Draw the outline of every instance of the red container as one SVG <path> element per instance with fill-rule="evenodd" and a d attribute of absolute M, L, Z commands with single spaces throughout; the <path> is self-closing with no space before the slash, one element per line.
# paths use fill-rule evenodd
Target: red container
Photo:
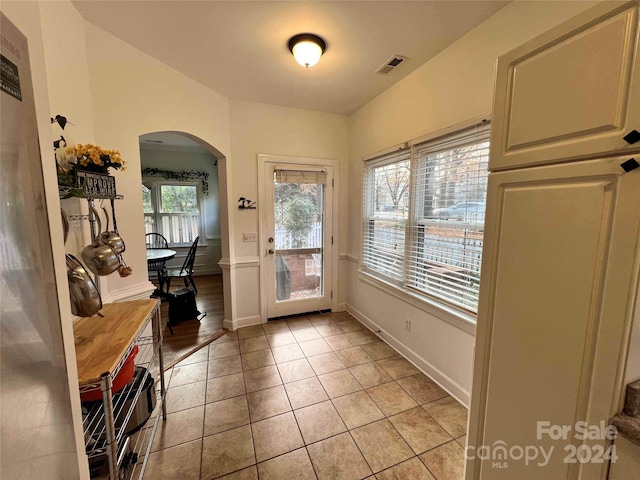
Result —
<path fill-rule="evenodd" d="M 138 346 L 136 345 L 131 352 L 125 361 L 119 372 L 114 379 L 112 383 L 112 394 L 114 394 L 123 388 L 130 382 L 133 377 L 135 369 L 135 358 L 138 352 Z M 102 393 L 100 389 L 96 389 L 88 392 L 81 393 L 81 402 L 102 400 Z"/>

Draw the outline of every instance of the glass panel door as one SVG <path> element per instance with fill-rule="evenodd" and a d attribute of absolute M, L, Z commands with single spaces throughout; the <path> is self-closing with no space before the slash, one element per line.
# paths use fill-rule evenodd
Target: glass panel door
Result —
<path fill-rule="evenodd" d="M 327 210 L 331 203 L 328 197 L 331 193 L 328 182 L 331 173 L 324 169 L 313 170 L 302 166 L 289 166 L 285 168 L 273 165 L 267 175 L 267 182 L 271 183 L 272 195 L 269 204 L 270 212 L 268 229 L 270 233 L 267 244 L 267 251 L 269 270 L 269 318 L 273 317 L 316 311 L 330 308 L 331 295 L 328 271 L 331 265 L 327 253 L 326 245 L 331 243 L 331 224 Z"/>

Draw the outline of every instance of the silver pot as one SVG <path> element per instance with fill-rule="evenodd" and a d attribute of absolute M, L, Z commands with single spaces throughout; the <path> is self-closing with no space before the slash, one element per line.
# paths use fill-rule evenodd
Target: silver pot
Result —
<path fill-rule="evenodd" d="M 113 250 L 116 255 L 119 255 L 125 251 L 125 245 L 124 241 L 120 235 L 115 231 L 109 231 L 109 216 L 106 208 L 102 207 L 105 214 L 106 222 L 105 232 L 100 233 L 100 242 L 104 244 L 109 245 Z"/>
<path fill-rule="evenodd" d="M 88 273 L 78 259 L 70 254 L 66 254 L 67 273 L 71 304 L 71 310 L 73 314 L 82 317 L 89 317 L 98 313 L 102 307 L 102 303 L 100 294 L 95 284 Z"/>
<path fill-rule="evenodd" d="M 116 271 L 120 264 L 118 257 L 111 246 L 104 244 L 100 242 L 100 233 L 102 229 L 102 225 L 97 211 L 92 206 L 91 210 L 98 225 L 97 234 L 92 239 L 92 243 L 84 248 L 81 255 L 89 270 L 97 275 L 104 276 L 108 275 Z"/>
<path fill-rule="evenodd" d="M 70 296 L 71 310 L 74 315 L 85 317 L 89 317 L 97 314 L 102 307 L 102 303 L 100 294 L 96 286 L 88 273 L 78 259 L 72 255 L 66 253 L 66 258 L 67 272 Z M 61 208 L 65 244 L 68 236 L 69 222 L 66 213 Z"/>

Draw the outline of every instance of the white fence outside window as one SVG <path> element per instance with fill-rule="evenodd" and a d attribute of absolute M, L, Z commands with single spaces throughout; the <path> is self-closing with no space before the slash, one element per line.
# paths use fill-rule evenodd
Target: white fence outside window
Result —
<path fill-rule="evenodd" d="M 321 248 L 323 245 L 323 231 L 321 222 L 315 222 L 312 226 L 306 238 L 302 248 Z M 283 228 L 279 229 L 276 229 L 275 236 L 275 246 L 276 250 L 282 250 L 293 249 L 294 242 L 294 238 L 292 233 Z"/>
<path fill-rule="evenodd" d="M 157 215 L 161 223 L 161 228 L 156 227 L 153 213 L 145 213 L 145 233 L 156 233 L 161 232 L 165 237 L 170 245 L 191 245 L 195 239 L 199 234 L 199 213 L 158 213 Z"/>

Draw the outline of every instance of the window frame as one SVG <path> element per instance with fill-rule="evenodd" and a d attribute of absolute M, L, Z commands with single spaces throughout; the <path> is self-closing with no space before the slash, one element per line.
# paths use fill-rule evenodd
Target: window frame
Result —
<path fill-rule="evenodd" d="M 377 253 L 369 255 L 365 252 L 367 243 L 372 244 L 368 239 L 375 239 L 375 234 L 371 234 L 365 237 L 365 229 L 371 232 L 375 227 L 375 222 L 386 220 L 381 217 L 376 218 L 375 212 L 376 200 L 376 191 L 370 192 L 366 191 L 367 186 L 371 182 L 370 177 L 376 169 L 402 163 L 409 162 L 409 175 L 407 179 L 407 192 L 410 188 L 411 180 L 411 152 L 408 145 L 363 162 L 363 182 L 368 184 L 363 186 L 363 201 L 361 247 L 360 266 L 361 270 L 374 276 L 378 275 L 387 282 L 400 286 L 402 285 L 404 277 L 407 226 L 409 221 L 409 204 L 406 209 L 407 215 L 400 219 L 386 219 L 403 225 L 402 249 L 394 254 L 401 259 L 402 265 L 396 275 L 389 275 L 372 265 L 374 260 L 382 260 L 382 256 Z"/>
<path fill-rule="evenodd" d="M 190 247 L 195 237 L 188 242 L 176 243 L 170 241 L 171 235 L 166 235 L 163 229 L 162 215 L 167 215 L 161 212 L 162 201 L 161 194 L 161 190 L 163 186 L 192 186 L 196 189 L 198 213 L 197 231 L 196 236 L 200 236 L 199 245 L 206 245 L 204 234 L 203 236 L 205 221 L 205 211 L 204 200 L 202 192 L 202 183 L 197 180 L 180 181 L 178 180 L 145 180 L 143 177 L 142 181 L 143 185 L 150 189 L 151 203 L 154 212 L 150 213 L 142 211 L 145 219 L 151 214 L 155 227 L 155 233 L 159 233 L 166 237 L 170 248 L 175 248 Z"/>
<path fill-rule="evenodd" d="M 384 151 L 363 158 L 362 173 L 363 202 L 362 207 L 362 231 L 360 237 L 360 244 L 361 252 L 359 261 L 358 270 L 361 280 L 382 290 L 414 306 L 454 325 L 470 333 L 475 334 L 476 312 L 445 300 L 437 296 L 411 286 L 407 284 L 407 273 L 411 259 L 408 252 L 411 246 L 414 222 L 416 194 L 419 194 L 414 183 L 414 167 L 418 162 L 414 152 L 416 146 L 432 141 L 436 141 L 447 136 L 453 136 L 475 127 L 485 128 L 489 132 L 485 141 L 489 141 L 491 126 L 489 116 L 482 116 L 432 133 Z M 403 277 L 401 282 L 396 281 L 367 267 L 365 262 L 366 252 L 365 238 L 366 212 L 367 167 L 390 152 L 405 148 L 411 148 L 410 158 L 411 172 L 409 191 L 409 212 L 405 229 L 405 251 L 403 257 Z M 484 226 L 481 231 L 484 235 Z"/>

